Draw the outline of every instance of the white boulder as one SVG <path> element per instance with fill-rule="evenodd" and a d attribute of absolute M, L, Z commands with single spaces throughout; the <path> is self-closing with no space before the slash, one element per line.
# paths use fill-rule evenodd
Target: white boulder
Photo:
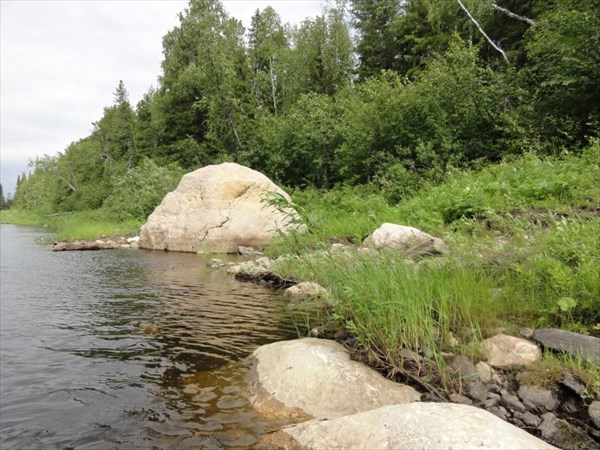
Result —
<path fill-rule="evenodd" d="M 425 254 L 442 254 L 446 253 L 446 248 L 444 242 L 440 239 L 432 236 L 416 228 L 412 227 L 389 223 L 384 223 L 367 237 L 363 242 L 363 247 L 368 247 L 378 249 L 382 249 L 405 252 L 416 255 Z"/>
<path fill-rule="evenodd" d="M 334 418 L 372 409 L 385 405 L 406 403 L 420 400 L 420 394 L 412 388 L 387 379 L 374 370 L 356 361 L 351 360 L 349 353 L 343 346 L 333 341 L 310 338 L 279 342 L 259 347 L 249 358 L 252 366 L 249 376 L 251 403 L 263 416 L 294 419 L 325 418 Z"/>
<path fill-rule="evenodd" d="M 556 448 L 484 410 L 472 406 L 449 403 L 419 403 L 414 403 L 381 407 L 373 410 L 330 420 L 313 420 L 284 428 L 263 438 L 261 444 L 267 448 L 292 449 L 380 449 L 400 450 L 433 449 L 553 449 Z"/>
<path fill-rule="evenodd" d="M 235 163 L 223 163 L 202 168 L 185 175 L 176 190 L 166 195 L 162 202 L 149 217 L 147 222 L 141 229 L 139 243 L 140 248 L 189 252 L 211 251 L 217 253 L 237 253 L 240 246 L 244 247 L 261 248 L 268 244 L 279 230 L 285 232 L 297 226 L 298 215 L 291 207 L 282 210 L 267 203 L 265 199 L 272 192 L 289 202 L 290 197 L 263 174 Z"/>

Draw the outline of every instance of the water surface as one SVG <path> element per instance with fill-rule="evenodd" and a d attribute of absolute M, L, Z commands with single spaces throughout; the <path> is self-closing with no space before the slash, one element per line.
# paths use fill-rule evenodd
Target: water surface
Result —
<path fill-rule="evenodd" d="M 47 243 L 53 236 L 41 229 L 0 225 L 0 433 L 0 449 L 83 448 L 87 449 L 134 448 L 248 448 L 269 426 L 249 406 L 244 381 L 247 369 L 241 360 L 261 344 L 294 337 L 294 329 L 278 297 L 271 290 L 254 284 L 238 282 L 223 271 L 208 268 L 205 258 L 192 254 L 156 252 L 126 249 L 95 252 L 50 252 Z"/>

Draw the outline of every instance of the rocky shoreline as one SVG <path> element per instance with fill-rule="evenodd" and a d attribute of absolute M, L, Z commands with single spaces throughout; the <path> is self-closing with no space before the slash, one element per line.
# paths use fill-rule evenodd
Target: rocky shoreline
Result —
<path fill-rule="evenodd" d="M 539 439 L 545 446 L 534 441 L 513 446 L 507 441 L 490 441 L 490 448 L 551 448 L 600 448 L 600 402 L 591 400 L 584 384 L 575 374 L 566 371 L 541 379 L 530 367 L 539 360 L 543 349 L 569 352 L 587 358 L 597 364 L 600 360 L 600 339 L 554 329 L 527 330 L 522 328 L 520 337 L 498 334 L 480 343 L 481 360 L 474 362 L 470 356 L 447 354 L 447 361 L 455 381 L 451 390 L 445 390 L 440 386 L 435 386 L 435 394 L 429 392 L 409 377 L 392 377 L 420 391 L 422 403 L 444 405 L 451 417 L 456 406 L 483 410 L 519 431 L 524 430 L 533 438 Z M 285 290 L 284 296 L 289 300 L 291 309 L 307 304 L 314 308 L 327 307 L 327 290 L 313 283 L 287 279 L 276 274 L 276 265 L 287 257 L 274 260 L 261 256 L 256 259 L 238 264 L 228 264 L 228 271 L 238 279 L 266 284 Z M 328 444 L 317 445 L 316 441 L 303 437 L 312 429 L 325 434 L 327 429 L 336 430 L 345 426 L 342 422 L 334 426 L 313 425 L 309 422 L 266 437 L 265 446 L 271 448 L 323 448 L 336 442 L 324 440 Z M 371 248 L 359 249 L 335 243 L 328 253 L 373 252 Z M 457 438 L 457 442 L 430 441 L 447 448 L 475 447 L 475 443 Z M 340 337 L 355 359 L 361 359 L 361 349 L 346 335 Z M 406 350 L 406 360 L 414 358 L 416 365 L 427 364 L 427 356 Z M 364 360 L 367 365 L 373 366 L 385 375 L 391 377 L 383 365 Z M 336 338 L 314 328 L 311 335 Z M 388 448 L 411 448 L 394 446 L 393 435 L 388 435 Z M 337 446 L 346 448 L 350 441 L 340 440 Z M 303 387 L 287 386 L 292 391 L 304 391 Z M 256 387 L 256 374 L 249 383 Z M 502 428 L 506 436 L 515 434 L 506 429 Z M 461 409 L 460 414 L 469 416 L 468 410 Z M 385 414 L 401 414 L 387 409 Z M 409 415 L 421 414 L 411 409 Z M 220 267 L 220 262 L 216 260 L 213 267 Z M 359 449 L 359 440 L 352 445 Z M 426 441 L 432 436 L 420 436 Z M 483 424 L 491 419 L 486 415 Z M 282 392 L 280 386 L 273 392 Z M 332 342 L 323 338 L 322 342 Z M 419 446 L 418 440 L 412 443 Z M 298 350 L 295 355 L 302 356 Z M 472 428 L 470 434 L 476 433 Z"/>

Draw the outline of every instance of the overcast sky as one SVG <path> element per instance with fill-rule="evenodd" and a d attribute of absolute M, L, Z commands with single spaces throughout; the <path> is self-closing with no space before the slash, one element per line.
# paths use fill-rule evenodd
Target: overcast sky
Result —
<path fill-rule="evenodd" d="M 170 0 L 73 0 L 69 1 L 39 0 L 0 0 L 0 178 L 5 194 L 14 192 L 17 175 L 28 170 L 28 161 L 44 154 L 53 155 L 65 149 L 68 144 L 90 134 L 93 123 L 102 117 L 103 108 L 112 104 L 114 92 L 119 80 L 123 80 L 129 92 L 131 105 L 135 105 L 151 85 L 156 86 L 162 59 L 162 37 L 178 23 L 177 15 L 187 6 L 188 1 Z M 318 0 L 276 0 L 272 1 L 224 0 L 223 4 L 231 16 L 238 18 L 247 26 L 254 11 L 270 5 L 276 9 L 284 22 L 299 23 L 302 19 L 320 14 L 326 2 Z"/>

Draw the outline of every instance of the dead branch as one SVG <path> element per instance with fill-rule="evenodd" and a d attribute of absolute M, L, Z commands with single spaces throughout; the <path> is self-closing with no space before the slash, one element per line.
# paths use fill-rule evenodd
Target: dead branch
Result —
<path fill-rule="evenodd" d="M 516 14 L 510 11 L 509 10 L 499 6 L 496 4 L 492 4 L 492 8 L 497 11 L 501 12 L 510 17 L 514 19 L 519 20 L 525 22 L 530 25 L 534 25 L 535 21 L 527 17 Z"/>
<path fill-rule="evenodd" d="M 464 5 L 461 0 L 457 0 L 460 6 L 465 12 L 470 19 L 476 26 L 480 32 L 492 47 L 498 51 L 503 57 L 506 62 L 509 63 L 509 61 L 504 51 L 496 44 L 489 37 L 485 32 L 477 21 L 470 13 Z"/>

